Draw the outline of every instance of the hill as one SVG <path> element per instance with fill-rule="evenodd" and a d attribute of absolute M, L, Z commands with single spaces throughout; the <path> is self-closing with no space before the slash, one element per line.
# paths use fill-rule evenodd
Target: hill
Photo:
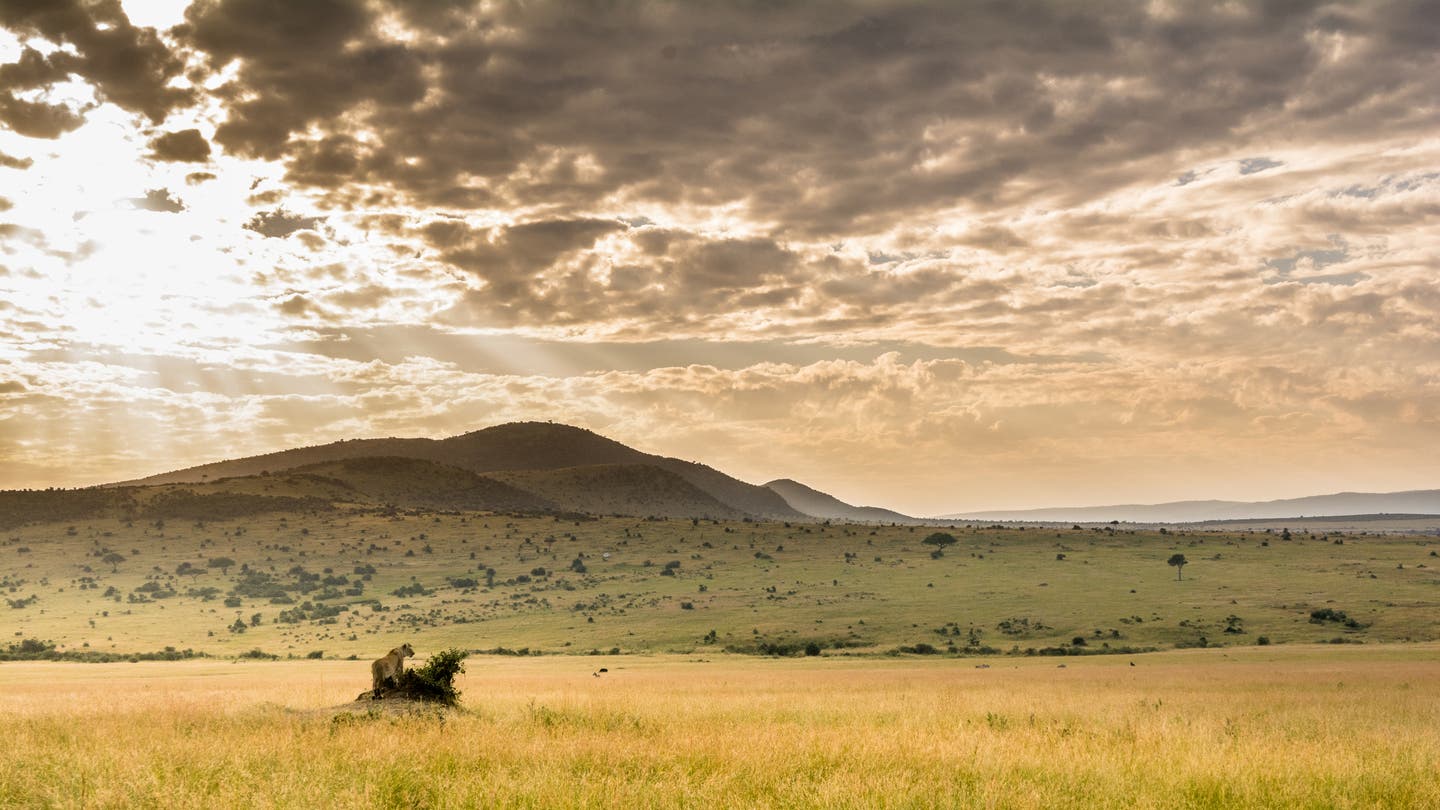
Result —
<path fill-rule="evenodd" d="M 1085 507 L 1065 507 L 1019 510 L 998 510 L 943 515 L 942 519 L 965 520 L 1063 522 L 1081 523 L 1117 521 L 1141 523 L 1197 523 L 1228 520 L 1246 520 L 1374 514 L 1440 515 L 1440 490 L 1416 490 L 1390 493 L 1343 493 L 1259 502 L 1244 502 L 1213 500 L 1181 501 L 1147 505 L 1137 504 Z"/>
<path fill-rule="evenodd" d="M 557 509 L 556 504 L 540 495 L 467 470 L 420 459 L 397 457 L 365 457 L 304 466 L 293 471 L 293 475 L 308 475 L 333 482 L 371 502 L 411 508 L 540 512 Z"/>
<path fill-rule="evenodd" d="M 596 466 L 637 465 L 653 467 L 676 475 L 729 510 L 720 514 L 739 514 L 764 518 L 798 520 L 806 518 L 771 489 L 739 481 L 706 465 L 645 453 L 581 428 L 550 423 L 526 422 L 496 426 L 441 440 L 396 438 L 351 440 L 202 465 L 127 482 L 115 486 L 193 483 L 298 469 L 365 458 L 382 457 L 419 459 L 479 474 L 563 469 Z M 654 495 L 638 491 L 621 498 L 615 488 L 620 482 L 605 483 L 611 499 L 654 502 Z M 657 504 L 644 514 L 678 514 L 678 507 Z M 640 481 L 632 475 L 622 480 Z"/>
<path fill-rule="evenodd" d="M 916 519 L 891 510 L 875 507 L 857 507 L 844 502 L 830 495 L 790 479 L 778 479 L 763 485 L 780 495 L 792 508 L 816 518 L 866 523 L 915 523 Z"/>
<path fill-rule="evenodd" d="M 722 503 L 678 474 L 654 466 L 638 464 L 623 464 L 493 473 L 494 479 L 548 500 L 561 510 L 596 515 L 624 515 L 678 518 L 741 519 L 746 514 Z"/>

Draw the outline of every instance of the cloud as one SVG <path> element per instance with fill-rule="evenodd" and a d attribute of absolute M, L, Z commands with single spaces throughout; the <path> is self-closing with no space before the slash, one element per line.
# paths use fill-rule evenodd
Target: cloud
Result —
<path fill-rule="evenodd" d="M 256 213 L 243 227 L 268 238 L 283 238 L 297 231 L 315 229 L 324 221 L 324 217 L 308 217 L 290 213 L 281 207 L 272 211 Z"/>
<path fill-rule="evenodd" d="M 935 504 L 964 491 L 982 508 L 1022 496 L 1183 497 L 1240 488 L 1358 487 L 1440 473 L 1420 452 L 1433 444 L 1440 306 L 1433 270 L 1440 262 L 1436 21 L 1425 4 L 948 3 L 705 4 L 204 0 L 156 39 L 119 24 L 116 4 L 8 4 L 0 19 L 28 43 L 0 73 L 0 121 L 36 137 L 58 137 L 90 118 L 106 118 L 15 167 L 0 242 L 7 270 L 0 331 L 29 347 L 151 343 L 163 373 L 108 355 L 26 357 L 27 436 L 76 436 L 87 402 L 126 429 L 215 430 L 219 447 L 248 451 L 374 433 L 443 435 L 514 417 L 569 420 L 757 477 L 812 476 Z M 50 201 L 100 159 L 66 152 L 81 141 L 136 162 L 135 173 L 99 200 L 154 187 L 140 207 L 173 211 L 181 175 L 193 214 L 106 233 L 104 211 L 78 224 Z M 92 292 L 66 274 L 79 265 L 128 268 L 115 290 Z M 98 62 L 102 35 L 130 44 L 128 85 Z M 245 370 L 244 383 L 175 370 L 215 360 Z M 126 260 L 143 252 L 176 267 L 150 276 Z M 123 413 L 125 396 L 155 409 L 154 424 Z M 86 318 L 90 299 L 107 301 L 116 324 Z M 152 123 L 193 100 L 181 123 Z"/>
<path fill-rule="evenodd" d="M 27 101 L 6 92 L 0 92 L 0 121 L 17 134 L 34 138 L 54 139 L 81 126 L 85 118 L 67 105 Z"/>
<path fill-rule="evenodd" d="M 205 162 L 209 160 L 211 152 L 209 143 L 198 130 L 194 128 L 172 132 L 167 132 L 153 139 L 150 143 L 153 158 L 161 161 L 184 162 Z"/>
<path fill-rule="evenodd" d="M 73 74 L 92 84 L 99 100 L 113 103 L 126 110 L 142 114 L 155 124 L 163 121 L 171 110 L 193 102 L 193 92 L 169 84 L 182 73 L 183 61 L 163 42 L 153 28 L 133 27 L 117 0 L 83 3 L 78 0 L 55 0 L 43 3 L 0 3 L 0 25 L 22 35 L 39 37 L 74 49 L 47 56 L 27 47 L 18 62 L 0 68 L 0 91 L 47 87 Z M 45 110 L 5 94 L 0 94 L 0 116 L 19 134 L 50 138 L 79 125 L 82 116 L 57 105 L 41 105 Z"/>
<path fill-rule="evenodd" d="M 1420 7 L 1245 6 L 1222 13 L 1202 6 L 861 4 L 789 5 L 655 15 L 639 4 L 558 9 L 546 4 L 477 6 L 457 3 L 418 12 L 402 4 L 339 2 L 294 4 L 231 0 L 193 7 L 177 36 L 219 66 L 241 58 L 236 78 L 218 93 L 229 114 L 216 139 L 234 153 L 287 161 L 292 182 L 343 193 L 349 183 L 382 183 L 418 204 L 465 208 L 553 205 L 575 210 L 618 200 L 676 205 L 736 205 L 756 220 L 812 237 L 886 230 L 925 210 L 1090 200 L 1175 167 L 1173 155 L 1230 152 L 1283 127 L 1304 126 L 1319 138 L 1353 136 L 1356 104 L 1371 105 L 1399 134 L 1427 132 L 1434 122 L 1416 111 L 1432 108 L 1438 92 L 1413 67 L 1436 59 L 1412 32 L 1427 29 Z"/>
<path fill-rule="evenodd" d="M 132 198 L 128 201 L 138 210 L 169 213 L 177 213 L 185 210 L 185 205 L 167 189 L 159 188 L 148 190 L 144 197 Z"/>
<path fill-rule="evenodd" d="M 29 169 L 33 164 L 33 159 L 27 158 L 16 158 L 10 155 L 0 152 L 0 168 L 5 168 L 21 170 Z"/>

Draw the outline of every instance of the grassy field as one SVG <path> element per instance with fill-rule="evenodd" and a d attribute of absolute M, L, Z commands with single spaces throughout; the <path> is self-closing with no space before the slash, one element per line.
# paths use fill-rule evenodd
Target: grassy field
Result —
<path fill-rule="evenodd" d="M 368 685 L 364 663 L 322 661 L 77 664 L 32 662 L 2 664 L 0 806 L 32 807 L 649 807 L 1435 807 L 1440 798 L 1440 647 L 1431 644 L 1186 650 L 1148 655 L 1050 659 L 795 659 L 622 656 L 603 659 L 609 671 L 595 678 L 591 658 L 481 656 L 467 662 L 462 711 L 444 718 L 339 717 L 321 709 L 348 701 Z"/>
<path fill-rule="evenodd" d="M 799 651 L 812 642 L 825 655 L 887 653 L 901 647 L 953 652 L 1062 653 L 1192 646 L 1440 640 L 1440 538 L 1414 535 L 1322 535 L 1294 526 L 1288 540 L 1279 532 L 1166 533 L 1120 529 L 954 528 L 958 543 L 932 559 L 926 528 L 632 519 L 568 520 L 474 514 L 381 514 L 373 512 L 272 515 L 205 523 L 102 520 L 25 526 L 0 536 L 0 610 L 9 640 L 50 639 L 66 650 L 128 654 L 174 647 L 230 657 L 256 648 L 283 657 L 373 657 L 407 640 L 422 653 L 445 647 L 528 650 L 547 653 Z M 1180 582 L 1166 560 L 1178 552 L 1189 560 Z"/>

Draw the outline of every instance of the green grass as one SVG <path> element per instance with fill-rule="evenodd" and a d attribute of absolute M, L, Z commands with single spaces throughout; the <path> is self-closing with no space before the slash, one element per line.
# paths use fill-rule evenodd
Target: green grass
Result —
<path fill-rule="evenodd" d="M 373 657 L 407 640 L 419 650 L 506 648 L 569 654 L 598 651 L 705 653 L 816 641 L 827 655 L 881 653 L 922 644 L 963 650 L 971 641 L 1006 652 L 1066 647 L 1082 636 L 1085 650 L 1206 645 L 1253 646 L 1262 635 L 1274 643 L 1426 641 L 1440 635 L 1440 538 L 1411 535 L 1306 535 L 1297 521 L 1287 542 L 1276 533 L 1172 533 L 1055 529 L 953 529 L 960 542 L 935 560 L 921 540 L 933 529 L 617 518 L 578 521 L 482 514 L 397 514 L 341 512 L 270 515 L 207 523 L 100 520 L 22 526 L 0 536 L 0 596 L 23 607 L 0 606 L 10 640 L 49 639 L 71 650 L 149 652 L 169 646 L 229 657 L 256 648 L 282 656 Z M 224 604 L 242 575 L 241 566 L 276 577 L 295 603 L 273 604 L 265 597 L 242 597 L 238 608 Z M 294 590 L 296 565 L 321 578 L 345 576 L 347 583 L 304 593 Z M 283 623 L 277 618 L 305 605 L 345 609 L 336 616 Z M 1309 621 L 1312 610 L 1339 610 L 1361 627 Z M 131 604 L 143 586 L 176 591 L 173 597 Z M 204 567 L 209 559 L 224 556 L 238 562 L 228 573 Z M 1189 558 L 1180 582 L 1166 560 L 1177 552 Z M 127 558 L 113 568 L 100 560 L 107 549 Z M 201 569 L 195 577 L 174 574 L 185 561 Z M 582 553 L 586 574 L 572 572 L 569 565 Z M 374 566 L 369 581 L 354 573 L 356 566 Z M 395 590 L 417 585 L 425 591 L 397 597 Z M 184 594 L 213 587 L 211 600 Z M 487 567 L 496 570 L 493 587 L 485 587 Z M 474 579 L 477 587 L 455 587 L 456 579 Z M 661 573 L 675 560 L 674 577 Z"/>

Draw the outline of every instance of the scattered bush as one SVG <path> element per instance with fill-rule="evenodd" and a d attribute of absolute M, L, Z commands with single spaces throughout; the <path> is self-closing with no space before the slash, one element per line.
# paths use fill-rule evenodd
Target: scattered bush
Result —
<path fill-rule="evenodd" d="M 1343 611 L 1330 608 L 1322 608 L 1311 611 L 1309 621 L 1314 624 L 1322 624 L 1326 622 L 1334 622 L 1351 629 L 1362 629 L 1367 626 L 1350 617 Z"/>

